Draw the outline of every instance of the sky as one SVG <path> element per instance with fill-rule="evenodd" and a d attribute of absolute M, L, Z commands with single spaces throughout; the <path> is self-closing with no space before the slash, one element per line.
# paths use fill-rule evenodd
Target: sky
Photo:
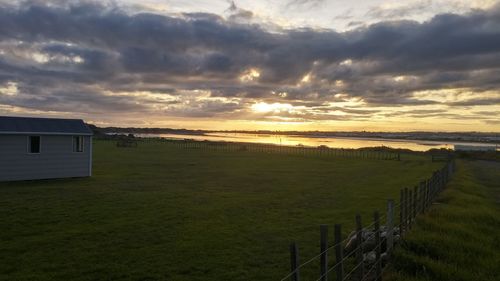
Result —
<path fill-rule="evenodd" d="M 332 0 L 207 0 L 45 1 L 0 1 L 0 115 L 80 118 L 99 126 L 148 127 L 230 130 L 414 131 L 477 131 L 500 132 L 500 1 L 424 0 L 393 1 L 381 0 L 356 1 Z"/>

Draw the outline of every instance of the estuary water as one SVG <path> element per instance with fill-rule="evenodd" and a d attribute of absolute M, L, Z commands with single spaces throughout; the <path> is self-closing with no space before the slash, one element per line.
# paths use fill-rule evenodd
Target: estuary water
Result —
<path fill-rule="evenodd" d="M 495 147 L 495 144 L 480 143 L 476 143 L 453 141 L 448 142 L 442 141 L 427 141 L 421 140 L 370 138 L 338 137 L 310 137 L 290 135 L 257 134 L 247 133 L 225 133 L 219 132 L 217 133 L 207 133 L 202 135 L 182 134 L 136 134 L 140 137 L 158 137 L 172 139 L 188 139 L 201 141 L 205 140 L 210 141 L 240 142 L 247 143 L 260 143 L 290 146 L 296 146 L 301 145 L 315 147 L 322 145 L 332 148 L 347 148 L 354 149 L 366 147 L 378 147 L 382 146 L 400 149 L 408 149 L 416 151 L 425 151 L 435 148 L 437 149 L 442 148 L 453 149 L 454 145 L 483 146 L 490 146 Z"/>

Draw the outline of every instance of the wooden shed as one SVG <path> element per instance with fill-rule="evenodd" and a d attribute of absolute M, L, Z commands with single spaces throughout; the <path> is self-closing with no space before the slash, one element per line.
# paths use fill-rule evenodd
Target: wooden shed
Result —
<path fill-rule="evenodd" d="M 92 175 L 92 132 L 82 120 L 74 119 L 35 118 L 21 117 L 10 117 L 0 116 L 0 181 L 8 181 L 76 177 L 86 177 Z"/>

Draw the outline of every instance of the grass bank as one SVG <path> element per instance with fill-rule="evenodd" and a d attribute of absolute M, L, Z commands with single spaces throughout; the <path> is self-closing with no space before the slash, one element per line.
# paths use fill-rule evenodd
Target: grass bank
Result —
<path fill-rule="evenodd" d="M 499 280 L 500 270 L 500 162 L 474 161 L 460 161 L 458 165 L 458 170 L 453 179 L 429 212 L 419 217 L 415 226 L 395 252 L 392 264 L 388 269 L 385 280 L 400 281 L 440 280 L 445 281 L 477 280 L 488 281 Z"/>
<path fill-rule="evenodd" d="M 355 213 L 360 212 L 365 217 L 370 217 L 375 209 L 384 210 L 386 199 L 399 197 L 400 188 L 413 185 L 426 178 L 443 163 L 431 163 L 429 158 L 414 155 L 398 161 L 300 155 L 287 155 L 242 151 L 231 152 L 184 149 L 160 143 L 141 143 L 138 148 L 117 148 L 113 142 L 96 141 L 94 145 L 94 176 L 89 178 L 0 183 L 0 280 L 7 280 L 218 280 L 279 280 L 289 269 L 288 243 L 293 240 L 298 242 L 304 259 L 318 253 L 319 224 L 342 223 L 346 232 L 352 228 Z"/>

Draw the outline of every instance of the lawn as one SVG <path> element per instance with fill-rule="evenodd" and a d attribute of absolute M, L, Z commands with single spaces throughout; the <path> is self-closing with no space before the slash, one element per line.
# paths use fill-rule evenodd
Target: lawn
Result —
<path fill-rule="evenodd" d="M 0 280 L 7 280 L 218 280 L 279 280 L 289 269 L 288 244 L 293 240 L 298 242 L 302 258 L 311 257 L 318 252 L 319 224 L 342 223 L 346 234 L 353 226 L 354 216 L 359 211 L 367 221 L 374 210 L 384 210 L 387 198 L 399 199 L 399 188 L 412 186 L 426 178 L 444 163 L 432 163 L 428 157 L 403 156 L 401 161 L 283 154 L 242 151 L 227 152 L 180 148 L 163 143 L 140 143 L 138 148 L 116 148 L 113 142 L 95 141 L 94 146 L 94 176 L 89 178 L 0 183 Z"/>
<path fill-rule="evenodd" d="M 500 162 L 476 161 L 460 161 L 458 167 L 458 171 L 446 190 L 441 194 L 429 213 L 418 218 L 415 228 L 405 237 L 405 241 L 397 248 L 391 267 L 388 268 L 385 280 L 396 281 L 421 281 L 428 280 L 459 281 L 474 280 L 489 281 L 500 280 Z"/>

